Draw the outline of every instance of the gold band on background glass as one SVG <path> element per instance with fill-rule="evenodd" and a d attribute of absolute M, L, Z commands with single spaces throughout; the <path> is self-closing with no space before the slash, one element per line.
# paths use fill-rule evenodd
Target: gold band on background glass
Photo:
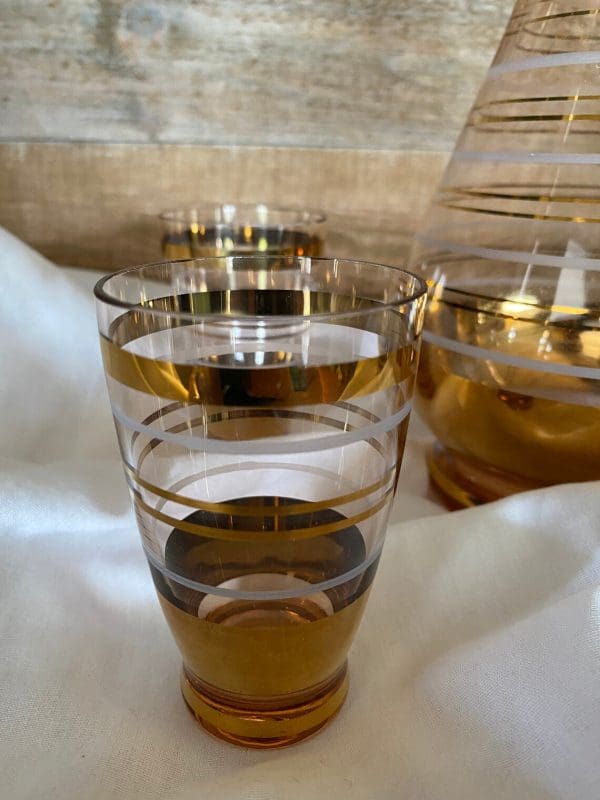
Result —
<path fill-rule="evenodd" d="M 326 219 L 322 212 L 302 209 L 273 207 L 265 204 L 238 204 L 226 203 L 218 205 L 205 205 L 191 209 L 165 212 L 160 217 L 163 229 L 162 242 L 162 253 L 165 258 L 172 259 L 256 254 L 317 257 L 322 255 Z"/>
<path fill-rule="evenodd" d="M 348 690 L 346 655 L 362 616 L 377 567 L 402 456 L 417 365 L 426 288 L 424 282 L 400 270 L 360 262 L 261 255 L 160 263 L 106 277 L 96 288 L 102 351 L 117 433 L 142 539 L 161 606 L 183 657 L 182 690 L 188 706 L 206 729 L 228 741 L 257 748 L 290 744 L 317 731 L 339 710 Z"/>

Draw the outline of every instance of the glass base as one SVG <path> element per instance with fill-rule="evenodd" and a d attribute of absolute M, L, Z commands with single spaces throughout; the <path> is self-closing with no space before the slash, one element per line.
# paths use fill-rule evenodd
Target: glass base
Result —
<path fill-rule="evenodd" d="M 430 478 L 434 487 L 441 495 L 447 507 L 452 510 L 479 505 L 521 492 L 541 488 L 547 485 L 527 478 L 496 469 L 478 460 L 463 455 L 436 442 L 427 455 L 427 462 Z"/>
<path fill-rule="evenodd" d="M 181 688 L 184 699 L 195 718 L 208 732 L 221 739 L 240 746 L 264 749 L 288 746 L 300 741 L 316 733 L 334 717 L 343 704 L 348 692 L 347 664 L 344 665 L 331 680 L 293 705 L 282 705 L 282 700 L 259 702 L 249 698 L 242 704 L 239 697 L 216 696 L 212 688 L 202 684 L 183 667 L 181 682 Z"/>

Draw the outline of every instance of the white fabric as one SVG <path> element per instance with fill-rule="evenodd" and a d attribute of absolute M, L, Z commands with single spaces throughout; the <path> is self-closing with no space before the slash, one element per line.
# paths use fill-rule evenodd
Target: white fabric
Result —
<path fill-rule="evenodd" d="M 392 525 L 366 616 L 351 653 L 351 692 L 341 715 L 318 736 L 287 750 L 264 752 L 238 749 L 208 737 L 196 724 L 178 696 L 179 659 L 154 596 L 124 484 L 101 371 L 89 274 L 58 269 L 0 230 L 0 262 L 4 287 L 0 295 L 2 427 L 0 431 L 0 531 L 2 546 L 0 787 L 2 798 L 58 800 L 148 800 L 356 798 L 594 800 L 600 796 L 600 514 L 598 484 L 565 486 L 523 495 L 477 509 L 449 514 L 427 496 L 423 428 L 412 428 Z"/>

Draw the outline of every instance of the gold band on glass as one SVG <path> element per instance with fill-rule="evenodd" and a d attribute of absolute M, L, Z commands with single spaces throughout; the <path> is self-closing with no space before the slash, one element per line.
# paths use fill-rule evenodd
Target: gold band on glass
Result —
<path fill-rule="evenodd" d="M 105 338 L 101 337 L 101 349 L 107 374 L 125 386 L 167 400 L 221 406 L 287 406 L 329 403 L 363 396 L 395 386 L 414 373 L 417 354 L 411 345 L 378 356 L 353 361 L 316 366 L 290 366 L 266 368 L 229 368 L 204 364 L 189 365 L 154 359 L 127 351 Z"/>
<path fill-rule="evenodd" d="M 145 512 L 157 520 L 175 529 L 203 537 L 232 541 L 247 541 L 256 542 L 258 538 L 261 543 L 279 542 L 283 540 L 294 541 L 321 536 L 349 528 L 373 516 L 387 504 L 393 492 L 393 485 L 385 491 L 380 499 L 367 509 L 352 516 L 331 522 L 315 526 L 300 528 L 285 528 L 278 530 L 267 531 L 261 530 L 244 530 L 234 526 L 230 529 L 203 525 L 176 518 L 161 512 L 146 503 L 136 489 L 132 490 L 133 498 L 136 509 Z M 259 521 L 264 520 L 264 514 L 260 513 L 255 518 Z"/>
<path fill-rule="evenodd" d="M 555 215 L 538 213 L 516 212 L 482 207 L 462 206 L 457 203 L 443 202 L 438 201 L 436 205 L 452 210 L 470 213 L 486 214 L 490 215 L 506 217 L 516 219 L 530 219 L 542 221 L 571 222 L 580 224 L 587 223 L 597 224 L 600 223 L 600 217 L 591 217 L 560 215 Z"/>
<path fill-rule="evenodd" d="M 131 482 L 130 486 L 134 491 L 136 487 L 133 482 L 155 495 L 169 501 L 215 514 L 231 514 L 237 516 L 258 516 L 262 519 L 269 517 L 284 517 L 300 514 L 306 515 L 308 513 L 347 504 L 367 496 L 384 487 L 396 472 L 395 466 L 384 473 L 383 477 L 371 484 L 353 492 L 319 501 L 301 501 L 297 503 L 269 507 L 262 504 L 252 503 L 245 505 L 235 504 L 224 502 L 209 502 L 203 501 L 161 488 L 143 479 L 137 470 L 125 462 L 125 470 Z"/>

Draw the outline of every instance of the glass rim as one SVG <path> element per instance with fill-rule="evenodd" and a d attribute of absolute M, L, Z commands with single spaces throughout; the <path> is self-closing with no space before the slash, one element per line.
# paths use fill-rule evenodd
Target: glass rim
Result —
<path fill-rule="evenodd" d="M 234 219 L 238 214 L 238 210 L 244 213 L 256 213 L 297 215 L 295 223 L 323 224 L 328 220 L 325 212 L 319 209 L 301 206 L 291 206 L 277 205 L 260 202 L 244 202 L 240 203 L 228 202 L 207 202 L 190 206 L 164 210 L 158 214 L 158 218 L 165 223 L 180 223 L 209 221 L 210 214 L 216 209 L 232 209 Z M 217 224 L 227 225 L 234 221 L 233 219 L 229 222 L 218 222 Z"/>
<path fill-rule="evenodd" d="M 95 285 L 93 291 L 95 298 L 106 305 L 156 316 L 164 316 L 177 319 L 198 320 L 237 319 L 246 323 L 250 320 L 258 320 L 275 323 L 282 320 L 332 319 L 364 316 L 409 305 L 427 294 L 427 284 L 424 279 L 412 272 L 401 267 L 356 259 L 331 257 L 293 256 L 288 257 L 290 266 L 277 268 L 277 272 L 297 272 L 301 264 L 326 263 L 339 267 L 344 264 L 372 268 L 401 275 L 413 281 L 416 288 L 411 293 L 367 308 L 352 310 L 328 311 L 303 314 L 264 315 L 258 314 L 238 317 L 221 313 L 197 313 L 186 311 L 166 310 L 145 306 L 110 295 L 105 288 L 106 283 L 112 279 L 131 274 L 138 274 L 147 269 L 176 264 L 188 264 L 211 265 L 215 273 L 222 273 L 222 264 L 246 262 L 250 266 L 256 263 L 257 257 L 263 262 L 281 262 L 281 255 L 260 255 L 213 256 L 172 260 L 161 260 L 128 267 L 108 274 L 99 279 Z"/>

